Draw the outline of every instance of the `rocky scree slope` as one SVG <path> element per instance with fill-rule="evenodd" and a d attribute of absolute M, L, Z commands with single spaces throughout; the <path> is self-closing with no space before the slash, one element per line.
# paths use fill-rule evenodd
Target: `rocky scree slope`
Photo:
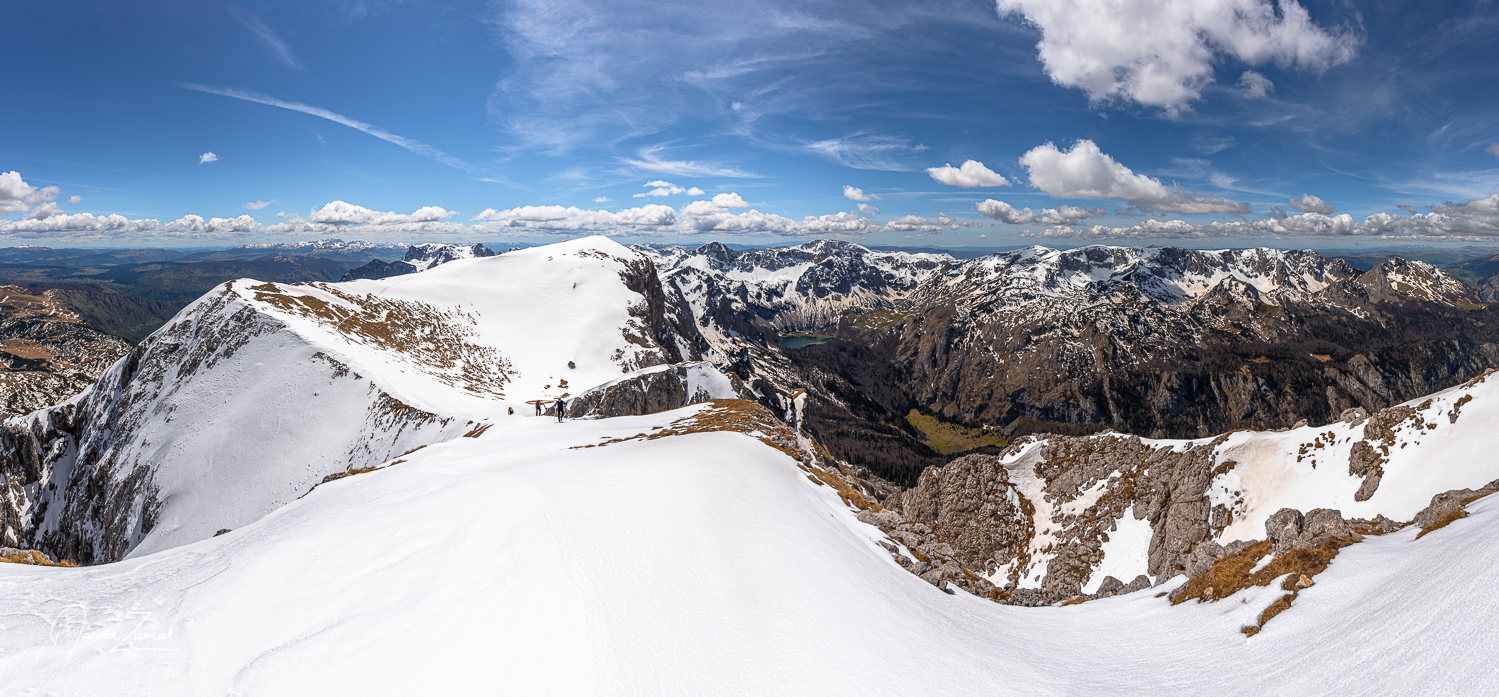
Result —
<path fill-rule="evenodd" d="M 305 493 L 326 476 L 373 466 L 418 447 L 464 435 L 531 399 L 550 399 L 648 367 L 701 359 L 691 321 L 667 305 L 653 266 L 643 257 L 604 238 L 588 238 L 500 256 L 460 260 L 402 279 L 288 285 L 245 280 L 226 283 L 194 303 L 105 372 L 95 385 L 62 405 L 6 420 L 0 428 L 0 475 L 5 480 L 0 512 L 2 544 L 34 548 L 77 563 L 99 563 L 173 547 L 249 523 Z"/>
<path fill-rule="evenodd" d="M 23 414 L 61 402 L 84 390 L 109 366 L 130 350 L 129 342 L 94 329 L 73 304 L 83 293 L 54 289 L 42 291 L 7 285 L 0 287 L 0 414 Z"/>
<path fill-rule="evenodd" d="M 404 258 L 389 263 L 375 258 L 364 265 L 347 271 L 340 280 L 344 282 L 361 279 L 377 279 L 419 272 L 459 259 L 493 257 L 498 253 L 478 243 L 469 246 L 446 244 L 420 244 L 407 247 Z"/>

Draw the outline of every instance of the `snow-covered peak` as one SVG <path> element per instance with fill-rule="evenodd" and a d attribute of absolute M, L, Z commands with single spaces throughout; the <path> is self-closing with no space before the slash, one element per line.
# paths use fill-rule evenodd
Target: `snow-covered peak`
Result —
<path fill-rule="evenodd" d="M 470 245 L 440 244 L 429 243 L 409 246 L 402 260 L 416 268 L 417 271 L 424 271 L 439 265 L 459 259 L 468 259 L 495 256 L 496 252 L 487 248 L 481 243 Z"/>
<path fill-rule="evenodd" d="M 1262 296 L 1272 297 L 1289 292 L 1315 293 L 1331 284 L 1357 276 L 1357 271 L 1341 260 L 1330 260 L 1308 250 L 1280 250 L 1264 248 L 1236 250 L 1198 250 L 1170 247 L 1139 248 L 1096 245 L 1068 250 L 1058 250 L 1036 246 L 994 255 L 952 268 L 949 285 L 964 281 L 1003 289 L 1022 296 L 1079 297 L 1105 296 L 1127 288 L 1164 305 L 1178 304 L 1204 295 L 1229 278 L 1252 287 Z"/>
<path fill-rule="evenodd" d="M 191 542 L 254 520 L 302 494 L 327 475 L 377 464 L 417 447 L 459 436 L 481 424 L 529 409 L 527 401 L 571 396 L 641 368 L 698 359 L 695 336 L 682 336 L 671 318 L 653 268 L 644 257 L 606 238 L 587 238 L 500 255 L 452 260 L 419 274 L 344 283 L 280 284 L 243 279 L 224 284 L 194 303 L 105 373 L 93 387 L 64 405 L 8 422 L 6 434 L 37 454 L 41 475 L 58 479 L 7 505 L 37 512 L 34 528 L 13 533 L 82 561 L 107 561 Z M 115 511 L 102 520 L 96 511 Z"/>

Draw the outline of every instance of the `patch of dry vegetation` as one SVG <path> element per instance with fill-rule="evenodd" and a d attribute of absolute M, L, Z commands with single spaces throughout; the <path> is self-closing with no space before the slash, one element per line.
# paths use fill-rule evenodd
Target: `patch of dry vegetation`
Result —
<path fill-rule="evenodd" d="M 77 568 L 81 565 L 67 560 L 62 560 L 54 562 L 46 556 L 35 550 L 27 550 L 22 553 L 4 556 L 0 556 L 0 562 L 7 563 L 41 566 L 73 568 Z"/>
<path fill-rule="evenodd" d="M 1335 537 L 1314 548 L 1291 549 L 1277 556 L 1257 572 L 1249 573 L 1271 549 L 1270 541 L 1258 541 L 1241 551 L 1218 560 L 1210 570 L 1191 579 L 1171 600 L 1174 605 L 1192 599 L 1210 602 L 1226 598 L 1250 586 L 1267 586 L 1277 578 L 1286 577 L 1280 588 L 1289 592 L 1261 613 L 1258 625 L 1246 626 L 1242 631 L 1249 636 L 1257 634 L 1270 619 L 1289 608 L 1301 589 L 1314 584 L 1313 578 L 1326 569 L 1342 548 L 1358 542 L 1356 537 Z"/>
<path fill-rule="evenodd" d="M 912 409 L 906 417 L 907 422 L 920 431 L 929 445 L 942 454 L 947 455 L 976 449 L 985 446 L 1005 447 L 1009 443 L 1003 434 L 979 429 L 974 429 L 942 421 L 934 417 Z"/>

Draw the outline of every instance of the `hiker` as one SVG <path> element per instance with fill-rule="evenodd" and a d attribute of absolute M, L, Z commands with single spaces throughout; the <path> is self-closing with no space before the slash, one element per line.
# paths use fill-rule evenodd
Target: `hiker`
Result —
<path fill-rule="evenodd" d="M 514 408 L 512 407 L 507 407 L 507 411 L 508 415 L 514 415 Z"/>
<path fill-rule="evenodd" d="M 565 406 L 562 399 L 558 398 L 555 403 L 557 419 L 560 424 L 563 420 L 563 415 Z"/>
<path fill-rule="evenodd" d="M 542 400 L 534 400 L 535 410 L 535 415 L 540 417 L 543 413 L 542 406 Z"/>

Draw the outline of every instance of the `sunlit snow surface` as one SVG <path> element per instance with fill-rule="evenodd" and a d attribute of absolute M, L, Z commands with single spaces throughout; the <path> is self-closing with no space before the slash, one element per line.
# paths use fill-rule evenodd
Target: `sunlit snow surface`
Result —
<path fill-rule="evenodd" d="M 813 485 L 789 457 L 744 434 L 706 433 L 571 449 L 662 427 L 688 411 L 560 424 L 545 418 L 507 417 L 481 437 L 431 446 L 386 469 L 329 483 L 259 521 L 217 538 L 107 566 L 71 570 L 0 564 L 0 665 L 8 694 L 288 695 L 293 694 L 929 694 L 936 688 L 994 694 L 1482 694 L 1498 688 L 1492 627 L 1498 613 L 1491 578 L 1499 553 L 1489 538 L 1499 523 L 1495 500 L 1477 501 L 1472 516 L 1416 542 L 1412 529 L 1347 548 L 1290 609 L 1250 640 L 1239 633 L 1279 592 L 1261 588 L 1219 603 L 1172 606 L 1154 590 L 1064 608 L 1011 608 L 962 594 L 946 595 L 896 566 L 874 542 L 879 531 L 855 521 L 830 488 Z"/>

